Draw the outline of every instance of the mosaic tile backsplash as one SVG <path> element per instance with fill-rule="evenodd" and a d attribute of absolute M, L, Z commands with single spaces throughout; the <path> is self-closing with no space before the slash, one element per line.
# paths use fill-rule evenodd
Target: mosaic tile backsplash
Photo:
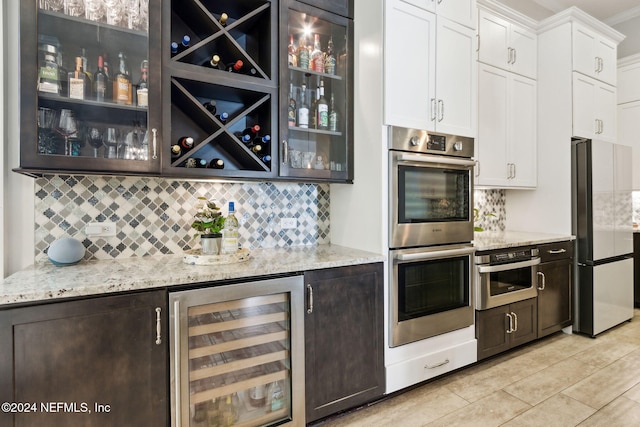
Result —
<path fill-rule="evenodd" d="M 222 205 L 222 212 L 226 215 L 229 201 L 234 201 L 240 226 L 240 241 L 244 248 L 262 248 L 313 245 L 330 243 L 329 211 L 330 210 L 329 184 L 276 183 L 224 183 L 177 181 L 157 178 L 48 175 L 36 180 L 35 185 L 35 260 L 46 259 L 46 250 L 54 240 L 64 237 L 72 237 L 83 242 L 86 249 L 85 259 L 108 259 L 176 253 L 199 246 L 198 240 L 193 238 L 195 231 L 190 228 L 198 196 L 214 199 Z M 85 228 L 89 222 L 116 222 L 117 234 L 113 237 L 86 237 Z M 280 218 L 296 217 L 298 227 L 291 229 L 280 229 Z"/>
<path fill-rule="evenodd" d="M 505 190 L 474 190 L 474 204 L 479 212 L 479 217 L 474 225 L 482 228 L 486 231 L 504 231 L 506 227 L 506 197 Z"/>

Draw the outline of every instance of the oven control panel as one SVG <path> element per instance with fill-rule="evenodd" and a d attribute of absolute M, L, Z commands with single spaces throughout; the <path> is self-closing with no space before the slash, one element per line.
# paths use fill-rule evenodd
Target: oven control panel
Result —
<path fill-rule="evenodd" d="M 529 260 L 538 256 L 539 252 L 538 248 L 519 248 L 509 251 L 501 250 L 497 252 L 481 253 L 477 253 L 475 259 L 476 264 L 482 265 L 485 264 L 499 264 L 516 262 Z"/>
<path fill-rule="evenodd" d="M 468 158 L 472 158 L 474 154 L 474 138 L 453 135 L 433 133 L 423 130 L 390 126 L 389 149 L 419 153 L 444 155 Z"/>

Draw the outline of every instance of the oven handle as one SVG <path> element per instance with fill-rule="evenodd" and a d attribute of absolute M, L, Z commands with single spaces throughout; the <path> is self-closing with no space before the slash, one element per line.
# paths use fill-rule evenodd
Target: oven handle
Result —
<path fill-rule="evenodd" d="M 437 163 L 451 165 L 471 167 L 475 166 L 475 161 L 462 159 L 452 158 L 441 156 L 433 156 L 421 154 L 415 154 L 403 153 L 397 155 L 397 160 L 399 161 L 427 163 Z"/>
<path fill-rule="evenodd" d="M 490 273 L 511 270 L 516 269 L 533 266 L 540 264 L 540 259 L 541 258 L 537 257 L 530 260 L 512 263 L 508 263 L 504 264 L 489 266 L 485 265 L 481 265 L 477 267 L 480 274 L 485 273 Z"/>
<path fill-rule="evenodd" d="M 473 248 L 455 249 L 438 251 L 414 253 L 404 254 L 403 253 L 395 255 L 395 259 L 402 261 L 412 261 L 433 259 L 440 258 L 455 256 L 467 255 L 471 254 L 475 252 L 475 248 L 471 247 Z"/>

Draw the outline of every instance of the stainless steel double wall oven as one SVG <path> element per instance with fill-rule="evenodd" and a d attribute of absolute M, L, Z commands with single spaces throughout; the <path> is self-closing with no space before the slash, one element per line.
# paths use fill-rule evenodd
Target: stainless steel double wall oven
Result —
<path fill-rule="evenodd" d="M 389 240 L 390 258 L 392 262 L 389 299 L 390 305 L 390 346 L 394 347 L 470 326 L 474 323 L 473 249 L 473 138 L 433 133 L 421 130 L 391 127 L 389 138 L 389 197 Z"/>

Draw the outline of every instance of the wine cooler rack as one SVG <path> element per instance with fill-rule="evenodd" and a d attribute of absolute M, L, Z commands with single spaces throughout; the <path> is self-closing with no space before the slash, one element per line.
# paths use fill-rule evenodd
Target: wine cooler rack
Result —
<path fill-rule="evenodd" d="M 168 83 L 165 99 L 171 108 L 166 117 L 171 124 L 171 131 L 167 133 L 163 150 L 163 170 L 166 174 L 185 176 L 224 176 L 263 179 L 277 176 L 277 170 L 277 124 L 278 99 L 277 84 L 277 52 L 273 47 L 277 40 L 278 1 L 255 0 L 206 2 L 199 0 L 180 1 L 172 0 L 171 5 L 170 39 L 165 39 L 163 50 L 169 57 L 169 72 L 165 79 Z M 190 136 L 194 139 L 193 148 L 170 157 L 172 147 L 181 137 Z M 190 168 L 194 164 L 192 158 L 210 166 L 213 160 L 221 159 L 224 163 L 224 169 Z M 256 125 L 261 129 L 247 141 L 242 140 L 243 131 Z M 238 71 L 227 71 L 226 66 L 242 60 L 243 67 Z M 219 56 L 221 69 L 211 67 L 210 62 L 214 55 Z M 215 104 L 215 111 L 211 111 L 203 105 L 210 102 Z M 253 140 L 264 137 L 270 141 L 258 144 Z M 172 51 L 172 42 L 179 44 L 177 52 Z M 189 41 L 185 47 L 181 41 L 186 35 Z M 222 113 L 228 114 L 226 121 L 220 117 Z"/>

